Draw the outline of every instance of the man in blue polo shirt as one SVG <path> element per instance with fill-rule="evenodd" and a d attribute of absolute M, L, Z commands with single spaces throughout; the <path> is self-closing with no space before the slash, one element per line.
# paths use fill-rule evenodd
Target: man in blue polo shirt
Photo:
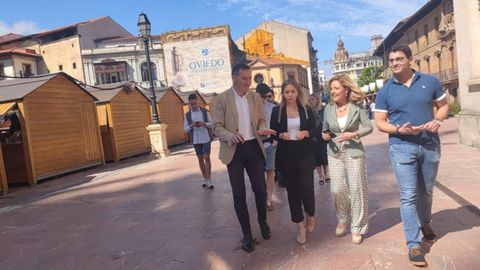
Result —
<path fill-rule="evenodd" d="M 435 77 L 411 70 L 412 52 L 406 44 L 392 48 L 388 55 L 388 63 L 393 76 L 377 94 L 375 112 L 375 122 L 379 130 L 389 134 L 389 150 L 392 167 L 396 177 L 400 192 L 400 210 L 409 253 L 409 260 L 415 266 L 426 266 L 425 255 L 421 248 L 421 232 L 424 241 L 433 243 L 435 239 L 435 234 L 430 226 L 433 188 L 439 167 L 440 155 L 440 143 L 438 130 L 448 113 L 448 105 L 439 80 Z M 436 113 L 432 112 L 434 105 L 437 109 Z"/>

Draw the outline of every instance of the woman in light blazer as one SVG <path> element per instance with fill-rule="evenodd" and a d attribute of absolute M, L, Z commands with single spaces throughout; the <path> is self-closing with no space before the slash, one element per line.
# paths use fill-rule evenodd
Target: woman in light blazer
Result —
<path fill-rule="evenodd" d="M 365 96 L 347 75 L 339 75 L 333 77 L 328 83 L 330 91 L 332 102 L 325 107 L 322 134 L 324 140 L 329 141 L 327 150 L 331 181 L 331 192 L 338 219 L 335 235 L 339 237 L 347 234 L 347 227 L 350 222 L 353 244 L 360 244 L 363 240 L 363 235 L 367 233 L 368 227 L 368 202 L 366 170 L 364 149 L 360 138 L 372 133 L 372 125 L 361 103 Z"/>

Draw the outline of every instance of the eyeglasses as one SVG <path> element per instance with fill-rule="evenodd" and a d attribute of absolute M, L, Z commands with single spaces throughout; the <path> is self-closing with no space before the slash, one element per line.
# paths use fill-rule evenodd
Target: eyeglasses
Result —
<path fill-rule="evenodd" d="M 395 62 L 399 63 L 403 63 L 408 59 L 405 57 L 399 57 L 392 59 L 388 59 L 388 63 L 391 65 L 395 63 Z"/>

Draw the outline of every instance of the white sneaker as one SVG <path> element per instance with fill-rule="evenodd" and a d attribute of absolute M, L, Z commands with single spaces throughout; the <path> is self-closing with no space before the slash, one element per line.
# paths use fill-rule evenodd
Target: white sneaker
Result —
<path fill-rule="evenodd" d="M 206 180 L 207 186 L 209 189 L 214 189 L 214 186 L 211 180 Z"/>
<path fill-rule="evenodd" d="M 203 189 L 204 188 L 208 187 L 208 180 L 204 179 L 203 183 L 202 184 Z"/>

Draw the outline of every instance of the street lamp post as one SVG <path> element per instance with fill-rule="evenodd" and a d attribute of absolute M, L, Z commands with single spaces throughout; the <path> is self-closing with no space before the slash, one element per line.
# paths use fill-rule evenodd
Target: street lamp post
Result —
<path fill-rule="evenodd" d="M 149 43 L 151 32 L 151 25 L 147 15 L 142 12 L 139 16 L 138 24 L 137 25 L 139 29 L 140 36 L 143 42 L 146 53 L 147 71 L 149 76 L 150 88 L 150 98 L 152 110 L 152 124 L 160 124 L 156 102 L 156 97 L 154 88 L 152 72 L 149 51 Z"/>
<path fill-rule="evenodd" d="M 152 152 L 155 156 L 160 157 L 165 157 L 169 155 L 168 144 L 166 136 L 166 132 L 167 126 L 165 123 L 160 123 L 156 103 L 156 97 L 153 83 L 153 79 L 150 59 L 149 50 L 149 43 L 151 31 L 151 25 L 146 15 L 142 12 L 139 16 L 138 24 L 139 32 L 145 48 L 146 53 L 147 69 L 149 77 L 150 85 L 150 98 L 152 110 L 152 123 L 146 128 L 149 133 Z"/>

